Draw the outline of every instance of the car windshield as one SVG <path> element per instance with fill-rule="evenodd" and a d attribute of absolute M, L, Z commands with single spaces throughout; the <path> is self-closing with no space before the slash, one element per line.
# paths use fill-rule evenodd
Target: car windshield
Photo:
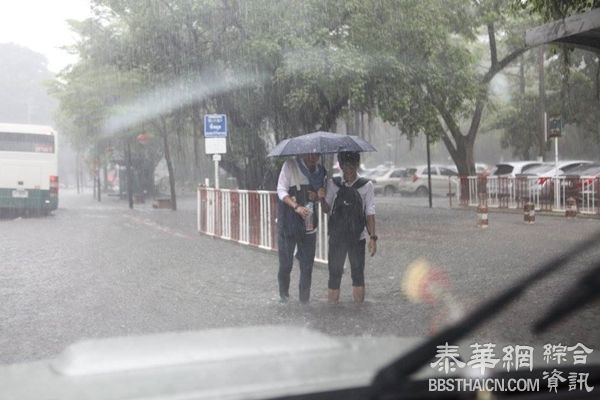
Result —
<path fill-rule="evenodd" d="M 557 45 L 555 32 L 593 35 L 600 29 L 599 1 L 567 1 L 562 8 L 545 1 L 255 0 L 16 0 L 3 2 L 0 30 L 0 394 L 22 365 L 36 367 L 69 384 L 101 384 L 104 372 L 128 380 L 130 371 L 158 368 L 206 362 L 212 366 L 198 375 L 207 397 L 227 398 L 244 378 L 249 398 L 293 396 L 326 384 L 339 390 L 367 385 L 382 366 L 469 315 L 504 290 L 600 230 L 600 179 L 597 169 L 575 166 L 545 180 L 557 160 L 600 160 L 599 57 L 593 38 L 586 47 L 572 47 L 577 36 Z M 523 348 L 533 348 L 540 359 L 581 356 L 581 345 L 600 355 L 600 314 L 583 300 L 538 334 L 531 327 L 567 296 L 598 262 L 600 246 L 579 254 L 498 312 L 454 342 L 438 343 L 441 352 L 461 346 L 458 375 L 483 370 L 481 354 L 500 368 Z M 58 382 L 45 394 L 26 384 L 6 398 L 63 398 Z M 196 384 L 190 374 L 183 378 L 167 372 L 153 381 L 167 389 Z M 447 377 L 451 365 L 433 356 L 423 364 L 430 374 Z M 136 384 L 111 398 L 123 398 L 150 388 Z M 583 375 L 569 378 L 569 373 L 587 371 L 563 369 L 567 382 L 582 386 Z M 280 389 L 294 387 L 290 392 L 266 390 L 262 376 Z M 538 30 L 560 20 L 570 29 Z M 193 398 L 165 390 L 154 397 Z M 353 374 L 363 358 L 368 372 Z M 258 360 L 284 360 L 276 367 Z M 548 375 L 538 379 L 547 390 Z"/>
<path fill-rule="evenodd" d="M 493 173 L 493 175 L 502 175 L 509 174 L 513 172 L 514 168 L 512 165 L 500 164 L 502 165 L 497 165 Z"/>

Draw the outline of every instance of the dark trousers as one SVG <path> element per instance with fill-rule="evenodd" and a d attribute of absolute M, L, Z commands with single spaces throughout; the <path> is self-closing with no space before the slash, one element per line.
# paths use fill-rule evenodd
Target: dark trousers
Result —
<path fill-rule="evenodd" d="M 278 275 L 279 291 L 281 297 L 289 297 L 290 276 L 293 264 L 294 250 L 297 245 L 298 249 L 296 257 L 299 259 L 300 270 L 299 297 L 300 302 L 309 302 L 312 274 L 315 253 L 316 241 L 316 234 L 304 234 L 297 237 L 286 236 L 279 232 L 278 237 L 279 270 Z"/>
<path fill-rule="evenodd" d="M 347 254 L 349 259 L 351 270 L 352 286 L 359 287 L 364 286 L 365 249 L 366 243 L 364 239 L 359 241 L 350 243 L 345 241 L 337 240 L 332 240 L 331 237 L 329 241 L 328 260 L 329 279 L 328 286 L 329 289 L 339 289 L 343 273 L 344 262 Z"/>

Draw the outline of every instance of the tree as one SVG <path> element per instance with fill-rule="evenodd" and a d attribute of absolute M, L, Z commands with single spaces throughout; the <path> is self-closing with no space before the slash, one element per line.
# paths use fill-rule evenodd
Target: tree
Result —
<path fill-rule="evenodd" d="M 357 5 L 352 26 L 355 30 L 350 36 L 356 39 L 362 49 L 369 49 L 368 56 L 372 63 L 371 73 L 376 86 L 375 95 L 378 110 L 384 119 L 398 125 L 404 134 L 410 137 L 424 133 L 435 139 L 442 140 L 457 166 L 460 175 L 474 174 L 474 158 L 473 149 L 488 96 L 489 84 L 498 73 L 528 50 L 523 43 L 514 40 L 515 32 L 511 32 L 505 18 L 506 4 L 501 1 L 484 1 L 472 2 L 456 0 L 442 4 L 434 0 L 398 2 L 390 1 L 365 1 Z M 489 62 L 488 66 L 481 65 L 481 61 L 486 59 L 482 46 L 484 31 Z"/>
<path fill-rule="evenodd" d="M 503 111 L 499 117 L 495 127 L 504 129 L 505 133 L 502 139 L 501 144 L 503 148 L 512 148 L 514 155 L 519 157 L 523 160 L 528 160 L 532 159 L 533 149 L 538 145 L 536 132 L 538 123 L 537 119 L 531 117 L 538 114 L 538 108 L 539 104 L 537 95 L 529 94 L 517 94 Z"/>
<path fill-rule="evenodd" d="M 520 8 L 527 11 L 532 14 L 540 15 L 544 21 L 550 21 L 564 18 L 570 15 L 583 12 L 595 8 L 600 7 L 600 0 L 562 0 L 558 1 L 550 0 L 512 0 L 513 6 L 515 8 Z"/>
<path fill-rule="evenodd" d="M 559 55 L 560 62 L 549 62 L 548 82 L 550 86 L 550 95 L 548 99 L 543 99 L 548 105 L 549 114 L 561 114 L 565 123 L 572 123 L 579 126 L 591 136 L 600 137 L 600 76 L 600 59 L 597 54 L 575 49 L 565 45 L 551 47 L 550 55 Z M 600 7 L 600 0 L 567 0 L 563 1 L 531 0 L 524 1 L 513 0 L 513 7 L 525 10 L 531 14 L 539 16 L 546 22 L 561 19 L 577 13 L 582 13 L 591 9 Z"/>
<path fill-rule="evenodd" d="M 318 129 L 335 130 L 336 120 L 366 113 L 381 115 L 385 120 L 397 124 L 409 138 L 426 132 L 431 139 L 443 141 L 462 175 L 472 173 L 474 168 L 473 148 L 489 96 L 488 89 L 493 78 L 527 50 L 517 38 L 523 28 L 506 16 L 507 2 L 498 0 L 472 2 L 465 0 L 438 1 L 348 0 L 308 1 L 232 0 L 94 0 L 95 15 L 82 33 L 84 39 L 77 50 L 83 58 L 73 69 L 84 68 L 91 76 L 111 68 L 126 82 L 125 87 L 99 86 L 100 104 L 89 104 L 98 110 L 84 114 L 96 117 L 128 120 L 118 128 L 133 130 L 149 126 L 162 138 L 163 154 L 173 156 L 173 163 L 180 171 L 189 162 L 185 142 L 193 140 L 194 164 L 198 164 L 201 112 L 227 113 L 229 120 L 228 153 L 222 161 L 223 167 L 237 178 L 241 188 L 269 187 L 267 176 L 272 167 L 266 157 L 268 147 L 286 138 Z M 74 85 L 77 75 L 64 77 Z M 128 101 L 133 108 L 121 106 Z M 174 197 L 174 176 L 171 191 Z"/>
<path fill-rule="evenodd" d="M 46 124 L 50 123 L 53 109 L 55 105 L 46 92 L 45 83 L 52 79 L 52 74 L 47 68 L 47 60 L 43 55 L 15 44 L 0 44 L 0 58 L 2 62 L 0 66 L 0 120 L 6 122 L 21 123 Z"/>

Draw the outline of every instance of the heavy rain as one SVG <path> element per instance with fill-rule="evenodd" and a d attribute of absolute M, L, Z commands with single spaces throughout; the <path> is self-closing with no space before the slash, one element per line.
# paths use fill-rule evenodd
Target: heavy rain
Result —
<path fill-rule="evenodd" d="M 600 390 L 599 248 L 600 230 L 600 1 L 594 0 L 545 1 L 541 0 L 95 0 L 27 1 L 5 5 L 0 21 L 0 399 L 81 398 L 443 398 L 519 392 L 531 385 L 542 395 L 595 397 Z M 530 349 L 530 366 L 522 357 Z"/>

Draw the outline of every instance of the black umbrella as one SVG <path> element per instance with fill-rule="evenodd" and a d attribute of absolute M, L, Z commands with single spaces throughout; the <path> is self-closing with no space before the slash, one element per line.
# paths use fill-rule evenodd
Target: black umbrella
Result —
<path fill-rule="evenodd" d="M 303 135 L 283 140 L 269 153 L 268 157 L 285 156 L 316 153 L 319 154 L 336 153 L 344 151 L 364 152 L 377 151 L 372 145 L 360 137 L 351 135 L 345 135 L 329 132 L 320 131 Z"/>

